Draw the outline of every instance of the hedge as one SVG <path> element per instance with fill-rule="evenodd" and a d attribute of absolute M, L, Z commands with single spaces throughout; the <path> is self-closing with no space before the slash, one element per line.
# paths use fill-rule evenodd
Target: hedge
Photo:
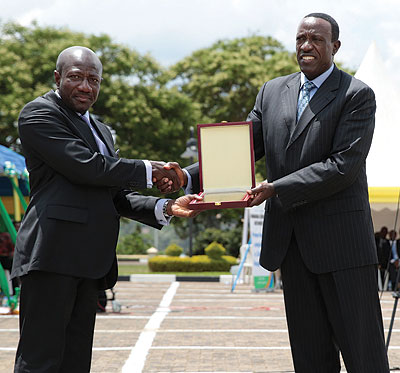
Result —
<path fill-rule="evenodd" d="M 237 259 L 231 256 L 224 256 L 219 260 L 214 260 L 205 255 L 195 255 L 197 256 L 183 258 L 179 257 L 157 256 L 150 259 L 149 258 L 148 265 L 151 271 L 156 272 L 229 272 L 231 266 L 237 264 Z"/>

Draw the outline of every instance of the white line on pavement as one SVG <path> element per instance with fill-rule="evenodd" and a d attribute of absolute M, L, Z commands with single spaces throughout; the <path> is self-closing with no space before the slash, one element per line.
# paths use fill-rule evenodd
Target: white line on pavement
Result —
<path fill-rule="evenodd" d="M 290 346 L 256 346 L 252 347 L 246 346 L 152 346 L 148 349 L 155 350 L 290 350 Z M 129 351 L 133 348 L 129 346 L 127 347 L 94 347 L 92 351 Z M 17 347 L 0 347 L 0 351 L 8 351 L 15 352 Z M 400 346 L 389 346 L 389 350 L 400 350 Z M 135 368 L 128 372 L 139 372 Z"/>
<path fill-rule="evenodd" d="M 141 373 L 145 363 L 148 352 L 151 347 L 156 334 L 162 322 L 170 311 L 169 307 L 174 297 L 179 286 L 179 282 L 173 282 L 165 294 L 158 308 L 152 316 L 144 328 L 135 346 L 134 346 L 128 359 L 125 363 L 122 369 L 122 373 Z"/>
<path fill-rule="evenodd" d="M 286 329 L 163 329 L 159 329 L 156 333 L 286 333 L 289 331 Z M 122 333 L 120 334 L 129 333 L 137 333 L 142 332 L 142 329 L 117 329 L 115 330 L 95 330 L 95 333 L 108 333 L 115 334 Z M 3 332 L 19 332 L 19 329 L 0 329 L 0 333 Z M 392 333 L 399 333 L 400 329 L 392 329 Z M 384 332 L 387 333 L 389 329 L 384 329 Z"/>

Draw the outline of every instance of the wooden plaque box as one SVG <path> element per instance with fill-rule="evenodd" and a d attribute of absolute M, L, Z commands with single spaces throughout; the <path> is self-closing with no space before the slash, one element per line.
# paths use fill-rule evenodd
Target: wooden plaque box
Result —
<path fill-rule="evenodd" d="M 202 201 L 191 201 L 189 208 L 196 210 L 234 208 L 240 208 L 247 207 L 249 203 L 249 196 L 246 191 L 255 187 L 255 181 L 253 141 L 252 122 L 225 122 L 227 123 L 201 124 L 197 125 L 198 137 L 198 151 L 200 186 Z"/>

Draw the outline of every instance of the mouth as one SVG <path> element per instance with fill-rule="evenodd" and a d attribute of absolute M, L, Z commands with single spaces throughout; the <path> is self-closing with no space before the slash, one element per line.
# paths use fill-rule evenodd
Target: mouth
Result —
<path fill-rule="evenodd" d="M 90 101 L 90 97 L 86 96 L 78 95 L 80 96 L 75 96 L 75 99 L 80 102 L 85 103 L 89 102 Z"/>
<path fill-rule="evenodd" d="M 315 57 L 313 56 L 307 55 L 303 55 L 299 58 L 303 61 L 311 61 L 315 60 Z"/>

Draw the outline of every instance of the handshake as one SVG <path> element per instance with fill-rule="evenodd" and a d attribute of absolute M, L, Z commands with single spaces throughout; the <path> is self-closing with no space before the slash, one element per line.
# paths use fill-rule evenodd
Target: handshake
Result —
<path fill-rule="evenodd" d="M 150 161 L 152 166 L 152 170 L 153 182 L 160 191 L 161 193 L 166 194 L 172 193 L 177 191 L 186 185 L 187 185 L 187 175 L 181 168 L 177 162 L 169 162 L 167 163 L 159 161 Z"/>
<path fill-rule="evenodd" d="M 150 161 L 152 168 L 153 183 L 163 194 L 167 194 L 175 192 L 187 185 L 187 175 L 181 168 L 177 162 L 169 162 L 167 163 L 159 161 Z M 167 210 L 168 215 L 173 216 L 189 218 L 197 216 L 200 211 L 190 210 L 189 205 L 192 200 L 202 200 L 202 198 L 197 195 L 190 194 L 180 197 L 175 200 L 170 200 L 167 205 Z"/>

